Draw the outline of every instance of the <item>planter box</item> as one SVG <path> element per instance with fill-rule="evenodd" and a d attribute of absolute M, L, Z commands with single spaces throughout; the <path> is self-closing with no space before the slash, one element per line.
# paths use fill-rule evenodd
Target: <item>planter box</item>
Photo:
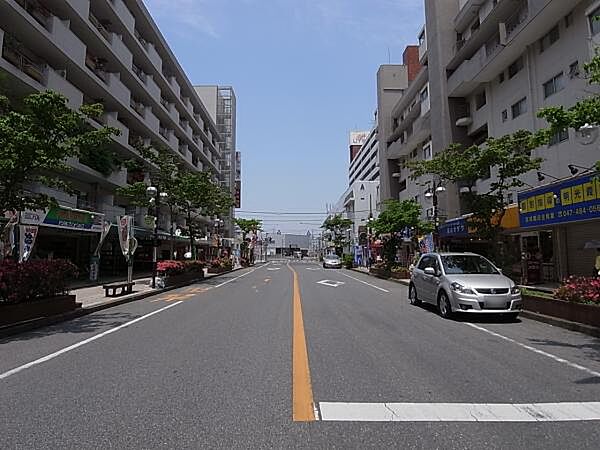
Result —
<path fill-rule="evenodd" d="M 411 276 L 409 271 L 407 269 L 406 271 L 396 272 L 392 271 L 391 274 L 391 278 L 401 280 L 406 279 L 410 279 Z"/>
<path fill-rule="evenodd" d="M 176 275 L 171 275 L 163 278 L 164 280 L 164 287 L 169 287 L 182 284 L 189 283 L 195 281 L 200 280 L 204 278 L 204 272 L 196 272 L 194 273 L 187 273 Z"/>
<path fill-rule="evenodd" d="M 391 277 L 391 272 L 384 269 L 376 268 L 372 267 L 369 269 L 369 273 L 379 278 L 382 278 L 387 279 Z"/>
<path fill-rule="evenodd" d="M 553 299 L 547 299 L 528 296 L 523 296 L 523 305 L 525 310 L 534 312 L 566 320 L 598 327 L 600 327 L 600 306 L 576 303 Z"/>
<path fill-rule="evenodd" d="M 81 307 L 81 303 L 76 303 L 76 295 L 65 295 L 46 299 L 42 299 L 33 301 L 13 304 L 0 304 L 0 326 L 10 325 L 39 318 L 62 314 L 68 312 L 75 310 Z"/>
<path fill-rule="evenodd" d="M 217 268 L 209 267 L 208 269 L 208 273 L 213 274 L 218 274 L 230 271 L 233 269 L 229 269 Z"/>

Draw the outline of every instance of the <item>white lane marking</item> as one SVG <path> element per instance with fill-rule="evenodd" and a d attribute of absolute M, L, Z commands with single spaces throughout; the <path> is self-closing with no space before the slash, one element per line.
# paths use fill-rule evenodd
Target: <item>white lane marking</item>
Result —
<path fill-rule="evenodd" d="M 276 271 L 281 270 L 281 267 L 272 267 L 274 268 L 269 268 L 266 270 L 271 271 Z"/>
<path fill-rule="evenodd" d="M 322 280 L 315 283 L 336 288 L 340 286 L 345 284 L 345 283 L 340 281 L 326 280 Z"/>
<path fill-rule="evenodd" d="M 313 271 L 318 271 L 322 269 L 319 268 L 307 267 L 306 270 Z"/>
<path fill-rule="evenodd" d="M 384 292 L 389 293 L 389 291 L 383 288 L 381 288 L 377 286 L 364 281 L 349 275 L 343 272 L 339 272 L 343 275 L 354 280 L 369 286 Z"/>
<path fill-rule="evenodd" d="M 8 377 L 24 370 L 48 361 L 60 355 L 80 347 L 117 331 L 141 321 L 154 315 L 167 310 L 182 303 L 182 301 L 177 302 L 169 305 L 123 324 L 93 336 L 89 338 L 57 351 L 53 353 L 0 374 L 0 380 L 4 379 Z"/>
<path fill-rule="evenodd" d="M 598 372 L 588 368 L 572 362 L 565 359 L 546 352 L 525 344 L 519 342 L 513 339 L 500 334 L 494 332 L 483 327 L 470 323 L 466 323 L 466 325 L 494 336 L 517 345 L 521 347 L 554 360 L 555 361 L 566 365 L 573 368 L 580 370 L 589 374 L 595 377 L 600 377 L 600 372 Z"/>
<path fill-rule="evenodd" d="M 600 420 L 600 402 L 531 403 L 521 404 L 492 404 L 446 403 L 363 403 L 319 402 L 320 420 L 325 421 L 357 421 L 380 422 L 388 421 L 409 422 L 437 422 L 441 421 L 464 422 L 548 422 Z"/>
<path fill-rule="evenodd" d="M 215 289 L 223 286 L 237 280 L 250 274 L 262 267 L 265 267 L 271 263 L 266 263 L 266 264 L 260 267 L 255 268 L 241 275 L 224 282 L 214 286 L 213 289 Z"/>

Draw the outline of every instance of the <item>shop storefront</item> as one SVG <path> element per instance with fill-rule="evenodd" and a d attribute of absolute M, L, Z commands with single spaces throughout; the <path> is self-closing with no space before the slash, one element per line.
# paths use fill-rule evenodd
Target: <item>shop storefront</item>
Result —
<path fill-rule="evenodd" d="M 538 277 L 538 282 L 558 281 L 571 275 L 591 276 L 597 251 L 588 243 L 600 240 L 600 174 L 590 174 L 559 181 L 539 188 L 519 193 L 519 211 L 521 248 L 524 260 L 528 261 L 527 274 L 532 276 L 528 281 L 533 284 Z"/>

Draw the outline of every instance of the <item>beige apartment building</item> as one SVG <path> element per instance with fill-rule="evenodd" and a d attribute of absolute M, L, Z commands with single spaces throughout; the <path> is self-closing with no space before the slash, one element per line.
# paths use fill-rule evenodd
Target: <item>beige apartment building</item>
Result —
<path fill-rule="evenodd" d="M 401 163 L 413 159 L 427 159 L 454 143 L 481 144 L 489 137 L 497 137 L 523 129 L 535 131 L 546 126 L 536 114 L 541 107 L 557 105 L 570 106 L 595 90 L 584 77 L 583 64 L 591 58 L 600 37 L 600 27 L 592 18 L 600 13 L 600 2 L 589 0 L 451 0 L 443 2 L 425 0 L 426 25 L 419 37 L 422 70 L 398 97 L 388 116 L 379 120 L 388 123 L 385 152 L 381 154 L 382 198 L 416 199 L 423 207 L 426 216 L 432 216 L 431 196 L 425 199 L 423 189 L 430 189 L 432 180 L 411 180 Z M 527 188 L 508 193 L 506 200 L 513 205 L 507 221 L 507 246 L 514 254 L 516 271 L 521 258 L 538 253 L 539 273 L 531 275 L 529 281 L 550 282 L 571 274 L 590 275 L 595 251 L 586 247 L 587 242 L 600 239 L 600 195 L 596 195 L 595 179 L 590 168 L 600 157 L 599 142 L 583 145 L 573 129 L 554 136 L 550 145 L 536 149 L 533 155 L 545 158 L 541 170 L 522 176 Z M 480 249 L 469 234 L 465 217 L 468 213 L 456 186 L 444 186 L 445 190 L 437 193 L 438 207 L 436 212 L 442 220 L 440 235 L 446 245 L 458 249 Z M 493 167 L 488 178 L 478 181 L 477 189 L 483 193 L 496 178 Z M 587 188 L 580 205 L 571 204 L 569 195 L 576 195 Z M 543 196 L 556 199 L 543 205 Z M 534 197 L 540 202 L 536 207 Z"/>
<path fill-rule="evenodd" d="M 112 150 L 120 160 L 136 159 L 133 144 L 138 142 L 159 144 L 171 150 L 189 170 L 210 172 L 214 182 L 221 184 L 223 176 L 222 140 L 215 120 L 209 113 L 141 0 L 3 0 L 0 4 L 0 70 L 5 91 L 18 96 L 37 91 L 53 90 L 67 96 L 70 108 L 77 108 L 86 103 L 103 103 L 105 112 L 96 127 L 104 124 L 119 129 L 121 134 L 113 138 Z M 68 257 L 84 269 L 88 264 L 91 252 L 96 246 L 102 219 L 114 223 L 119 215 L 130 214 L 135 217 L 136 233 L 140 246 L 136 254 L 137 269 L 150 268 L 153 224 L 146 223 L 147 208 L 129 207 L 126 201 L 116 195 L 115 190 L 131 182 L 143 180 L 138 171 L 127 169 L 119 163 L 104 173 L 91 162 L 74 159 L 68 162 L 73 169 L 67 176 L 78 193 L 71 195 L 42 186 L 29 186 L 32 191 L 49 193 L 58 200 L 61 208 L 51 214 L 71 218 L 56 225 L 42 220 L 36 245 L 37 257 Z M 101 273 L 119 272 L 124 263 L 116 237 L 110 235 L 102 250 Z M 169 217 L 163 210 L 159 220 L 162 254 L 168 257 L 170 233 Z M 185 239 L 178 239 L 175 246 L 185 253 Z M 177 218 L 178 227 L 185 227 L 185 219 Z M 205 218 L 207 229 L 211 228 L 211 219 Z M 229 165 L 226 170 L 229 184 Z"/>

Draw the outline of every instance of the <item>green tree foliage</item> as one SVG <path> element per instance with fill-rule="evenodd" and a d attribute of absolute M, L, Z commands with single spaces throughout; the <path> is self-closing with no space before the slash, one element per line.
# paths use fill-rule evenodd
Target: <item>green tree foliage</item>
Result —
<path fill-rule="evenodd" d="M 249 259 L 250 261 L 253 259 L 252 255 L 249 250 L 249 246 L 246 240 L 248 233 L 256 233 L 262 230 L 262 221 L 258 219 L 252 219 L 236 218 L 235 223 L 240 229 L 242 231 L 242 235 L 243 241 L 241 245 L 241 249 L 242 257 Z"/>
<path fill-rule="evenodd" d="M 350 219 L 345 219 L 339 213 L 326 219 L 321 227 L 330 233 L 332 242 L 339 253 L 343 247 L 348 244 L 347 232 L 353 225 L 353 221 Z"/>
<path fill-rule="evenodd" d="M 538 132 L 538 138 L 541 143 L 547 143 L 553 135 L 561 131 L 571 128 L 577 130 L 586 124 L 594 126 L 600 126 L 600 96 L 596 93 L 591 93 L 588 97 L 582 99 L 570 107 L 558 106 L 543 108 L 538 113 L 538 117 L 543 118 L 548 122 L 549 127 Z M 597 50 L 595 55 L 590 62 L 584 65 L 584 69 L 587 78 L 590 85 L 596 86 L 600 85 L 600 52 Z M 596 163 L 596 167 L 600 172 L 600 160 Z"/>
<path fill-rule="evenodd" d="M 112 136 L 121 133 L 118 129 L 107 127 L 95 129 L 88 124 L 88 119 L 100 116 L 103 112 L 100 104 L 82 106 L 78 112 L 67 107 L 67 99 L 58 93 L 47 91 L 28 95 L 22 100 L 22 104 L 11 104 L 7 97 L 0 95 L 0 216 L 7 211 L 21 211 L 25 209 L 43 209 L 56 204 L 56 200 L 49 196 L 28 191 L 28 184 L 37 183 L 69 191 L 70 187 L 61 176 L 70 170 L 66 162 L 67 157 L 75 157 L 106 148 Z"/>
<path fill-rule="evenodd" d="M 409 164 L 413 179 L 432 174 L 444 183 L 453 183 L 467 189 L 462 195 L 466 206 L 473 215 L 470 220 L 475 226 L 478 237 L 494 242 L 501 230 L 501 221 L 507 205 L 506 195 L 509 191 L 524 186 L 518 177 L 530 171 L 539 169 L 542 159 L 531 156 L 532 150 L 541 144 L 538 136 L 524 129 L 511 134 L 496 138 L 490 137 L 484 144 L 467 147 L 454 145 L 435 155 L 432 160 L 418 161 Z M 488 178 L 492 173 L 492 180 L 486 192 L 476 192 L 475 187 L 478 180 Z"/>
<path fill-rule="evenodd" d="M 376 235 L 390 235 L 385 239 L 383 255 L 388 270 L 394 264 L 397 249 L 400 243 L 399 233 L 408 228 L 412 230 L 415 237 L 419 234 L 428 233 L 433 230 L 433 224 L 421 220 L 421 205 L 413 200 L 387 200 L 384 209 L 380 214 L 378 218 L 371 223 L 371 226 Z"/>

